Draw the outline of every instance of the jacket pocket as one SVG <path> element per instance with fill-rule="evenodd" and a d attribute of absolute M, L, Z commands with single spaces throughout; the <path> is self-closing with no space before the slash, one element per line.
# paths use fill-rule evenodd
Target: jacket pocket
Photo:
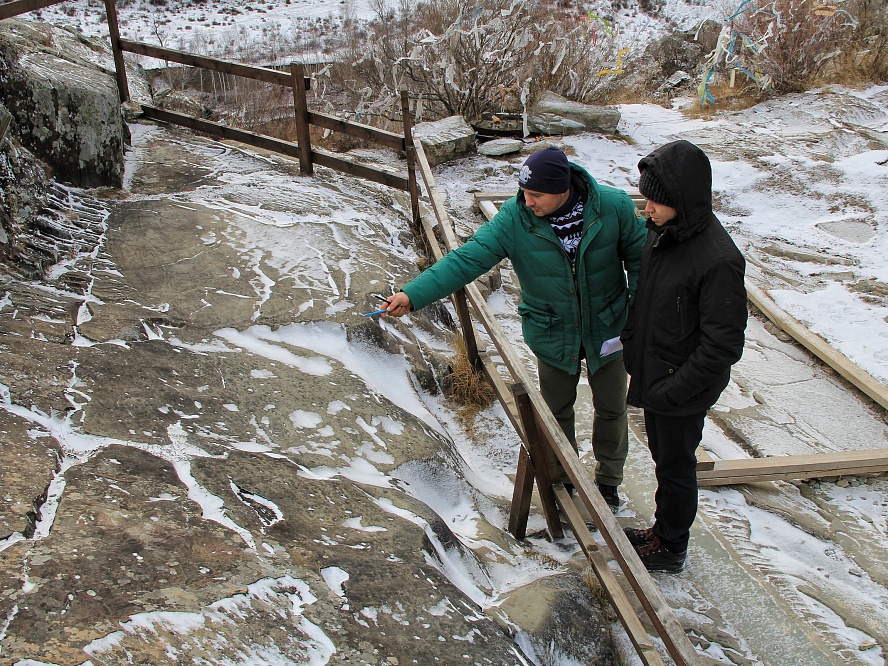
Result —
<path fill-rule="evenodd" d="M 559 363 L 564 361 L 565 353 L 565 335 L 563 318 L 555 313 L 546 305 L 539 307 L 529 304 L 525 301 L 519 305 L 518 310 L 522 320 L 522 331 L 525 342 L 534 354 L 550 363 Z"/>
<path fill-rule="evenodd" d="M 628 298 L 629 294 L 628 290 L 625 286 L 621 285 L 608 295 L 605 307 L 598 312 L 598 318 L 607 328 L 617 322 L 622 325 L 628 304 Z"/>
<path fill-rule="evenodd" d="M 551 328 L 561 322 L 562 318 L 553 312 L 550 306 L 544 306 L 546 309 L 530 305 L 524 300 L 518 307 L 517 311 L 522 318 L 523 326 L 533 326 L 546 329 Z"/>

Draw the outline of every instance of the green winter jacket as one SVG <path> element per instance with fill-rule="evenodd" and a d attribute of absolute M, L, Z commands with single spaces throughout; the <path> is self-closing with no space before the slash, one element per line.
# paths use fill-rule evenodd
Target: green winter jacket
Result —
<path fill-rule="evenodd" d="M 587 192 L 584 208 L 585 223 L 573 273 L 570 261 L 547 218 L 539 218 L 525 205 L 523 191 L 505 202 L 495 217 L 485 224 L 463 245 L 449 253 L 401 289 L 409 296 L 413 309 L 419 309 L 454 292 L 482 275 L 506 257 L 510 258 L 521 287 L 521 303 L 518 307 L 525 341 L 536 356 L 547 364 L 573 374 L 579 372 L 582 348 L 586 354 L 588 373 L 594 373 L 601 365 L 618 357 L 619 351 L 600 357 L 603 342 L 618 337 L 625 322 L 630 300 L 636 289 L 641 253 L 647 234 L 644 222 L 628 195 L 622 190 L 598 184 L 582 167 L 571 164 L 574 181 L 579 178 Z"/>

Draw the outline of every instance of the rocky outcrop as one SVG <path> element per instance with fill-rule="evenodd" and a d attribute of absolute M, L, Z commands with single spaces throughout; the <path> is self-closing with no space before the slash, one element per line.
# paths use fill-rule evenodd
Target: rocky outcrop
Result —
<path fill-rule="evenodd" d="M 627 62 L 623 73 L 605 78 L 596 90 L 596 97 L 604 99 L 630 94 L 636 97 L 640 94 L 658 102 L 666 102 L 675 96 L 695 93 L 705 59 L 715 48 L 723 24 L 717 21 L 707 20 L 689 30 L 677 30 L 649 44 L 642 55 Z"/>
<path fill-rule="evenodd" d="M 418 123 L 414 129 L 413 136 L 421 142 L 430 165 L 434 166 L 449 160 L 468 155 L 476 150 L 476 134 L 474 130 L 462 116 L 452 116 L 437 121 Z"/>
<path fill-rule="evenodd" d="M 451 352 L 439 308 L 426 308 L 398 321 L 363 318 L 385 294 L 417 273 L 416 255 L 399 235 L 408 223 L 387 189 L 319 167 L 313 179 L 298 177 L 298 165 L 282 157 L 238 151 L 236 159 L 223 145 L 172 128 L 140 127 L 126 200 L 105 199 L 108 232 L 100 251 L 64 263 L 65 277 L 79 275 L 89 288 L 78 296 L 54 270 L 43 285 L 10 280 L 0 291 L 0 333 L 4 345 L 0 376 L 0 651 L 22 663 L 82 664 L 169 663 L 490 664 L 615 663 L 609 624 L 584 578 L 562 563 L 579 549 L 574 539 L 547 541 L 540 512 L 533 511 L 526 540 L 517 541 L 505 530 L 519 441 L 495 408 L 477 416 L 478 439 L 470 441 L 451 422 L 453 410 L 429 390 L 442 374 L 431 359 Z M 74 191 L 77 211 L 97 204 Z"/>
<path fill-rule="evenodd" d="M 547 90 L 534 107 L 534 111 L 528 118 L 528 124 L 531 130 L 546 134 L 572 135 L 588 131 L 614 135 L 621 116 L 619 110 L 611 106 L 590 105 L 569 100 Z"/>
<path fill-rule="evenodd" d="M 82 187 L 121 186 L 123 173 L 123 150 L 129 134 L 121 116 L 111 53 L 99 42 L 91 41 L 72 31 L 20 20 L 0 21 L 0 98 L 13 116 L 13 134 L 27 148 L 51 167 L 55 179 Z"/>

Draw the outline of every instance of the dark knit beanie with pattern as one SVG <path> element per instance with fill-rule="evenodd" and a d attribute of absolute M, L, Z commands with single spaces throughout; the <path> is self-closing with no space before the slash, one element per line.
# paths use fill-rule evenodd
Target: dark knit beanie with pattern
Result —
<path fill-rule="evenodd" d="M 557 148 L 550 147 L 538 151 L 529 156 L 521 168 L 519 174 L 519 187 L 534 192 L 554 194 L 562 194 L 570 189 L 571 171 L 570 165 L 565 154 Z"/>
<path fill-rule="evenodd" d="M 674 205 L 665 188 L 660 180 L 651 168 L 645 168 L 641 173 L 639 184 L 639 191 L 641 195 L 655 203 L 674 208 Z"/>

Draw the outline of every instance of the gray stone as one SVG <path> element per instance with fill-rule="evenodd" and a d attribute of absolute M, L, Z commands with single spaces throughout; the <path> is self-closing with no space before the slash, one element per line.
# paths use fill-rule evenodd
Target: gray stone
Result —
<path fill-rule="evenodd" d="M 434 166 L 452 159 L 466 156 L 476 151 L 476 133 L 462 116 L 453 116 L 437 121 L 418 123 L 414 128 L 413 132 L 414 138 L 420 141 L 424 149 L 430 165 Z"/>
<path fill-rule="evenodd" d="M 521 141 L 516 139 L 495 139 L 479 145 L 477 150 L 480 154 L 488 156 L 500 156 L 520 152 L 525 144 Z"/>
<path fill-rule="evenodd" d="M 120 186 L 123 174 L 123 149 L 129 135 L 119 109 L 119 97 L 110 53 L 101 42 L 91 42 L 70 30 L 14 19 L 0 22 L 0 65 L 5 73 L 0 79 L 0 99 L 13 115 L 16 138 L 38 157 L 51 166 L 57 179 L 83 187 Z"/>
<path fill-rule="evenodd" d="M 544 130 L 545 125 L 554 129 L 559 124 L 549 116 L 556 116 L 563 119 L 560 123 L 565 131 L 561 132 L 565 134 L 574 133 L 578 131 L 590 131 L 611 134 L 615 133 L 621 116 L 619 110 L 612 106 L 605 106 L 585 104 L 569 100 L 550 91 L 546 91 L 535 106 L 530 121 L 546 133 L 558 133 Z"/>
<path fill-rule="evenodd" d="M 548 135 L 572 135 L 579 134 L 586 131 L 586 127 L 580 123 L 552 113 L 528 115 L 528 126 L 531 131 Z"/>
<path fill-rule="evenodd" d="M 51 298 L 31 283 L 9 281 L 1 292 L 12 306 L 0 307 L 4 360 L 0 367 L 1 400 L 34 408 L 0 410 L 0 565 L 0 649 L 22 661 L 79 665 L 87 655 L 99 664 L 190 663 L 299 663 L 321 662 L 322 648 L 336 647 L 330 664 L 532 664 L 525 654 L 560 654 L 569 663 L 614 663 L 607 626 L 583 580 L 565 570 L 538 574 L 535 581 L 500 590 L 489 572 L 532 554 L 532 542 L 518 542 L 502 529 L 509 497 L 484 494 L 465 478 L 463 455 L 452 436 L 381 388 L 390 377 L 372 378 L 293 337 L 274 359 L 234 342 L 221 346 L 219 331 L 315 331 L 342 337 L 350 351 L 411 363 L 411 375 L 428 391 L 446 387 L 449 312 L 441 304 L 411 314 L 410 321 L 382 322 L 361 318 L 390 287 L 379 276 L 401 285 L 418 271 L 412 256 L 391 249 L 392 223 L 405 222 L 388 202 L 387 190 L 323 168 L 305 180 L 292 160 L 244 152 L 233 162 L 221 144 L 173 128 L 153 126 L 141 139 L 126 199 L 96 201 L 89 192 L 73 194 L 79 214 L 101 203 L 108 213 L 101 252 L 82 253 L 59 278 L 47 278 Z M 40 436 L 48 422 L 39 414 L 60 414 L 91 449 L 63 470 L 57 436 Z M 250 213 L 201 203 L 205 187 L 215 200 L 275 211 L 282 219 L 323 221 L 267 231 Z M 252 247 L 273 248 L 282 243 L 323 249 L 323 261 L 347 271 L 317 271 L 314 253 L 279 264 L 271 252 L 257 264 Z M 441 498 L 462 497 L 477 515 L 477 545 L 466 545 Z M 480 436 L 511 472 L 519 441 L 492 445 Z M 297 196 L 285 197 L 266 183 L 271 168 L 283 182 L 297 182 Z M 335 283 L 343 308 L 316 295 L 316 279 L 324 294 Z M 299 413 L 323 414 L 323 429 L 293 419 Z M 87 303 L 63 279 L 90 283 Z M 255 271 L 268 278 L 269 290 L 257 300 Z M 51 529 L 35 533 L 41 512 L 53 516 Z M 352 477 L 347 468 L 376 467 L 378 474 Z M 330 568 L 348 576 L 337 585 L 326 580 Z M 46 491 L 56 475 L 65 477 L 57 495 Z M 66 344 L 74 330 L 92 345 Z M 219 513 L 201 508 L 209 497 L 221 503 Z M 361 222 L 351 227 L 333 221 L 343 215 Z M 496 595 L 494 607 L 481 607 L 478 600 Z M 165 623 L 171 612 L 184 626 Z"/>

